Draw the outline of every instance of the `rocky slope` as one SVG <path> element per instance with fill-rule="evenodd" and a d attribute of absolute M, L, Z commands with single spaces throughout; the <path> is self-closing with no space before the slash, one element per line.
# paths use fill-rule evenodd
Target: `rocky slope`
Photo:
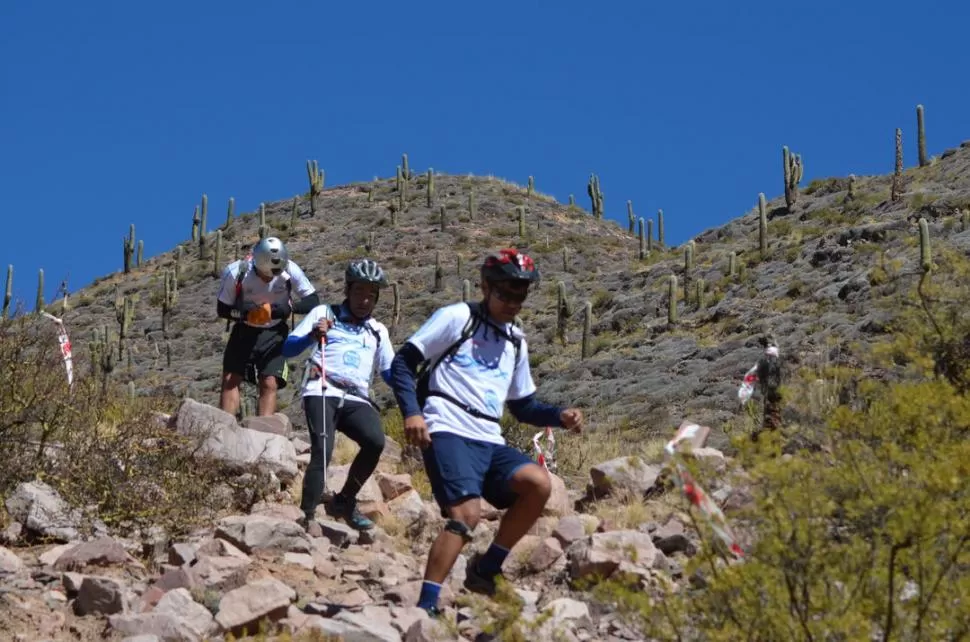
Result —
<path fill-rule="evenodd" d="M 462 278 L 475 287 L 475 266 L 484 252 L 497 246 L 518 245 L 537 257 L 546 279 L 522 316 L 540 394 L 553 401 L 581 403 L 593 429 L 621 441 L 612 452 L 600 435 L 565 467 L 546 517 L 509 560 L 527 619 L 545 610 L 570 639 L 631 639 L 618 620 L 568 583 L 592 573 L 628 572 L 642 591 L 669 579 L 684 583 L 683 563 L 700 545 L 684 528 L 683 503 L 671 493 L 655 495 L 662 468 L 653 440 L 668 437 L 684 418 L 712 426 L 711 445 L 723 446 L 725 430 L 745 419 L 734 402 L 738 381 L 759 354 L 758 337 L 770 331 L 778 340 L 791 377 L 809 377 L 825 364 L 854 364 L 859 351 L 883 336 L 892 313 L 883 303 L 901 281 L 886 276 L 916 273 L 919 254 L 916 219 L 926 218 L 931 236 L 966 251 L 970 242 L 970 145 L 964 144 L 928 165 L 904 171 L 900 199 L 890 198 L 890 176 L 860 177 L 849 179 L 824 179 L 805 186 L 792 209 L 777 200 L 766 203 L 767 249 L 761 256 L 758 208 L 675 249 L 655 246 L 648 257 L 638 258 L 638 239 L 626 229 L 497 179 L 436 176 L 432 207 L 426 201 L 424 176 L 410 179 L 408 210 L 396 212 L 399 195 L 393 179 L 325 190 L 317 199 L 317 216 L 310 217 L 306 200 L 286 201 L 266 205 L 267 221 L 328 300 L 340 299 L 340 276 L 348 258 L 369 255 L 381 261 L 399 285 L 401 308 L 393 337 L 398 344 L 436 307 L 459 299 Z M 319 514 L 326 537 L 311 538 L 294 526 L 301 466 L 306 460 L 302 417 L 290 389 L 282 395 L 282 415 L 237 426 L 233 418 L 193 401 L 185 401 L 170 424 L 178 431 L 195 415 L 222 427 L 219 457 L 258 463 L 261 501 L 244 512 L 230 511 L 232 489 L 225 488 L 227 514 L 195 535 L 173 538 L 162 532 L 112 533 L 89 522 L 35 481 L 5 499 L 11 525 L 4 534 L 8 549 L 0 549 L 0 635 L 22 639 L 123 639 L 145 633 L 163 639 L 217 638 L 265 616 L 292 631 L 315 629 L 362 640 L 430 639 L 429 623 L 413 625 L 415 593 L 428 543 L 441 527 L 414 466 L 392 446 L 363 498 L 383 526 L 374 536 L 363 538 Z M 223 233 L 223 260 L 200 259 L 197 243 L 181 245 L 179 297 L 163 334 L 164 272 L 174 268 L 177 251 L 149 259 L 129 274 L 115 273 L 73 295 L 65 317 L 83 369 L 87 367 L 87 340 L 96 328 L 108 327 L 117 338 L 116 296 L 137 297 L 132 325 L 124 344 L 132 359 L 121 359 L 110 375 L 145 396 L 164 389 L 210 404 L 215 403 L 225 324 L 214 318 L 215 276 L 236 246 L 256 239 L 255 215 L 235 218 Z M 467 606 L 450 614 L 460 630 L 447 632 L 444 639 L 475 638 L 488 619 Z M 558 281 L 564 284 L 572 308 L 565 345 L 556 338 Z M 745 492 L 731 488 L 724 473 L 710 490 L 723 506 L 745 502 Z M 587 358 L 581 358 L 582 308 L 589 301 L 592 312 Z M 588 483 L 613 499 L 575 504 Z M 668 319 L 670 275 L 677 276 L 675 324 Z M 498 512 L 490 510 L 490 524 L 479 530 L 473 548 L 486 545 Z M 731 463 L 711 450 L 704 455 L 722 474 Z M 392 303 L 388 292 L 377 313 L 391 325 Z M 461 595 L 461 564 L 450 580 L 451 598 Z M 787 420 L 798 421 L 803 398 L 786 405 Z M 395 417 L 387 387 L 377 383 L 377 395 Z M 440 288 L 435 287 L 435 255 L 444 273 Z M 332 468 L 330 487 L 340 485 L 340 465 Z M 603 462 L 620 451 L 640 457 Z M 521 238 L 517 211 L 526 208 Z M 470 214 L 467 195 L 473 192 L 476 208 Z"/>
<path fill-rule="evenodd" d="M 297 524 L 300 475 L 309 449 L 282 414 L 237 425 L 233 417 L 215 408 L 187 399 L 165 424 L 182 435 L 206 425 L 205 442 L 216 459 L 226 463 L 255 463 L 255 470 L 273 479 L 269 494 L 245 513 L 231 513 L 187 536 L 175 537 L 156 527 L 121 538 L 66 504 L 49 485 L 38 481 L 21 484 L 4 502 L 11 521 L 1 539 L 13 548 L 0 548 L 0 639 L 11 640 L 221 640 L 264 631 L 315 639 L 365 640 L 379 642 L 506 639 L 514 628 L 532 626 L 539 639 L 588 640 L 638 639 L 617 618 L 571 589 L 572 582 L 624 576 L 626 582 L 649 591 L 660 581 L 684 581 L 684 563 L 699 547 L 675 498 L 649 500 L 657 520 L 641 521 L 634 527 L 573 510 L 576 497 L 557 476 L 541 522 L 512 551 L 503 569 L 516 588 L 490 612 L 483 598 L 468 598 L 462 586 L 468 555 L 489 545 L 501 513 L 486 505 L 483 520 L 441 594 L 446 617 L 434 622 L 415 607 L 428 546 L 444 524 L 435 505 L 423 499 L 402 469 L 401 449 L 391 441 L 378 471 L 360 492 L 361 509 L 381 524 L 372 531 L 359 533 L 317 511 L 323 537 L 312 537 Z M 591 486 L 600 503 L 611 497 L 641 498 L 665 487 L 659 463 L 624 459 L 601 463 L 592 469 Z M 328 472 L 328 489 L 340 488 L 350 467 L 336 464 Z M 727 464 L 720 452 L 703 448 L 695 456 L 721 470 Z M 727 502 L 744 495 L 720 484 L 714 495 Z"/>

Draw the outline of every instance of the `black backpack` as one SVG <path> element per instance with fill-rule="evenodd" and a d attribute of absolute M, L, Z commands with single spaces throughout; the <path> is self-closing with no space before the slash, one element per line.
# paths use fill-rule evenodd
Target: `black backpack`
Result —
<path fill-rule="evenodd" d="M 433 391 L 429 389 L 430 376 L 434 369 L 445 360 L 451 358 L 468 339 L 472 337 L 481 325 L 485 323 L 500 335 L 513 344 L 515 352 L 513 369 L 517 365 L 521 347 L 521 339 L 506 332 L 501 328 L 486 318 L 482 312 L 480 303 L 466 303 L 470 310 L 469 318 L 466 322 L 458 339 L 435 360 L 426 359 L 417 367 L 416 395 L 419 406 L 423 409 L 426 399 L 430 396 L 436 396 L 444 398 L 474 417 L 499 423 L 500 418 L 487 415 L 441 391 Z"/>

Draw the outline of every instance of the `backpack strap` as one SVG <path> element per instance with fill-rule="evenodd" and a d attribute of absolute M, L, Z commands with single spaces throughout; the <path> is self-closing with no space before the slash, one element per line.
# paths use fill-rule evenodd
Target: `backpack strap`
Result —
<path fill-rule="evenodd" d="M 442 391 L 433 391 L 429 389 L 430 375 L 445 359 L 451 358 L 465 342 L 475 334 L 483 322 L 514 345 L 515 359 L 513 366 L 513 373 L 518 361 L 521 344 L 521 340 L 488 320 L 482 312 L 480 303 L 465 303 L 469 308 L 470 314 L 457 340 L 453 343 L 435 361 L 426 360 L 419 368 L 416 390 L 418 403 L 423 408 L 426 399 L 431 396 L 437 396 L 445 399 L 474 417 L 498 423 L 501 419 L 483 413 Z"/>

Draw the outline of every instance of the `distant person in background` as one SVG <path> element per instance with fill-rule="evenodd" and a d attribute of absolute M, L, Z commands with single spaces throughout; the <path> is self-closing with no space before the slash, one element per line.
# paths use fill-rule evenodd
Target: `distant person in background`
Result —
<path fill-rule="evenodd" d="M 480 303 L 456 303 L 436 310 L 399 351 L 392 365 L 392 384 L 403 418 L 407 441 L 420 447 L 433 494 L 447 522 L 430 550 L 418 605 L 434 617 L 440 613 L 437 606 L 441 586 L 481 518 L 481 497 L 499 509 L 507 509 L 493 542 L 482 556 L 474 556 L 467 566 L 465 587 L 471 591 L 493 595 L 503 562 L 513 546 L 527 533 L 539 517 L 552 491 L 549 473 L 520 450 L 506 444 L 499 421 L 506 403 L 518 421 L 539 426 L 557 426 L 580 432 L 584 417 L 579 409 L 565 409 L 540 402 L 535 396 L 536 388 L 531 375 L 525 336 L 513 323 L 539 273 L 531 258 L 511 248 L 488 256 L 481 267 L 481 287 L 484 297 Z"/>
<path fill-rule="evenodd" d="M 288 331 L 287 319 L 291 313 L 305 314 L 319 304 L 318 295 L 300 267 L 290 260 L 285 246 L 277 237 L 267 237 L 256 244 L 250 257 L 232 262 L 224 270 L 217 300 L 217 316 L 235 322 L 224 352 L 220 409 L 235 415 L 238 411 L 240 400 L 239 386 L 244 378 L 259 386 L 258 416 L 274 415 L 277 407 L 277 391 L 287 386 L 288 370 L 282 347 Z M 295 304 L 292 300 L 294 289 L 300 299 Z"/>
<path fill-rule="evenodd" d="M 372 317 L 381 289 L 388 286 L 387 276 L 376 262 L 365 259 L 351 262 L 345 270 L 345 299 L 340 305 L 318 305 L 302 320 L 285 341 L 283 349 L 284 356 L 293 358 L 313 346 L 305 371 L 302 389 L 303 404 L 311 442 L 311 458 L 304 478 L 301 505 L 304 515 L 301 523 L 311 535 L 320 536 L 314 515 L 325 488 L 327 466 L 331 460 L 337 431 L 342 432 L 361 447 L 350 467 L 345 484 L 326 506 L 327 513 L 341 519 L 356 530 L 370 530 L 375 524 L 358 510 L 357 494 L 376 468 L 385 445 L 385 436 L 380 416 L 368 393 L 375 366 L 388 383 L 394 351 L 386 326 Z"/>

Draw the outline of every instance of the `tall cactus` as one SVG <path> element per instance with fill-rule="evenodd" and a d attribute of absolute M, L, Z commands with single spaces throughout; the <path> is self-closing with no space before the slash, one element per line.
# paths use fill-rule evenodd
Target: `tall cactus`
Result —
<path fill-rule="evenodd" d="M 444 275 L 444 271 L 441 265 L 440 258 L 440 252 L 436 251 L 435 256 L 434 279 L 434 287 L 433 291 L 440 291 L 442 288 L 442 283 Z"/>
<path fill-rule="evenodd" d="M 591 174 L 587 187 L 587 192 L 591 201 L 591 212 L 594 217 L 602 219 L 604 215 L 604 196 L 600 188 L 599 178 L 595 174 Z"/>
<path fill-rule="evenodd" d="M 527 196 L 531 198 L 535 195 L 535 184 L 533 176 L 528 176 Z"/>
<path fill-rule="evenodd" d="M 470 190 L 468 194 L 468 206 L 469 216 L 472 221 L 476 218 L 476 209 L 475 194 L 473 190 Z"/>
<path fill-rule="evenodd" d="M 135 227 L 132 222 L 129 229 L 129 235 L 123 239 L 124 259 L 123 265 L 125 274 L 130 273 L 136 248 Z"/>
<path fill-rule="evenodd" d="M 223 233 L 222 235 L 222 230 L 217 230 L 215 237 L 215 249 L 213 259 L 212 276 L 219 279 L 222 269 Z"/>
<path fill-rule="evenodd" d="M 849 202 L 854 200 L 855 196 L 856 176 L 853 174 L 849 174 L 848 179 L 848 186 L 846 195 L 844 199 L 845 202 Z"/>
<path fill-rule="evenodd" d="M 698 310 L 705 308 L 705 291 L 704 293 L 705 284 L 703 278 L 698 278 L 695 282 L 695 303 Z"/>
<path fill-rule="evenodd" d="M 572 315 L 572 308 L 566 292 L 566 287 L 563 281 L 557 282 L 557 335 L 562 345 L 565 345 L 567 340 L 566 335 L 568 318 Z"/>
<path fill-rule="evenodd" d="M 801 156 L 796 154 L 792 154 L 787 146 L 783 146 L 783 160 L 784 192 L 787 207 L 790 211 L 797 201 L 798 195 L 798 186 L 803 177 L 803 166 Z"/>
<path fill-rule="evenodd" d="M 584 314 L 581 353 L 581 358 L 585 359 L 589 357 L 592 346 L 591 345 L 592 303 L 588 301 L 584 305 Z"/>
<path fill-rule="evenodd" d="M 664 218 L 664 214 L 662 209 L 658 209 L 658 234 L 657 238 L 658 242 L 658 246 L 662 249 L 666 248 L 665 247 L 665 233 Z"/>
<path fill-rule="evenodd" d="M 895 167 L 891 185 L 891 201 L 898 201 L 901 196 L 902 188 L 903 155 L 902 138 L 902 132 L 900 128 L 895 129 Z"/>
<path fill-rule="evenodd" d="M 759 221 L 759 246 L 761 258 L 766 259 L 768 255 L 768 241 L 767 218 L 765 194 L 759 192 L 758 199 Z"/>
<path fill-rule="evenodd" d="M 638 221 L 639 250 L 638 255 L 639 260 L 644 260 L 648 254 L 644 219 L 641 217 Z"/>
<path fill-rule="evenodd" d="M 691 240 L 685 245 L 684 254 L 684 266 L 685 274 L 694 268 L 694 256 L 695 244 L 693 240 Z"/>
<path fill-rule="evenodd" d="M 6 284 L 2 312 L 0 312 L 0 319 L 5 319 L 9 318 L 9 309 L 13 293 L 13 284 L 14 268 L 12 264 L 10 264 L 7 269 Z"/>
<path fill-rule="evenodd" d="M 193 243 L 199 243 L 200 229 L 201 221 L 199 211 L 199 207 L 195 205 L 194 212 L 192 222 L 192 234 L 191 239 Z"/>
<path fill-rule="evenodd" d="M 230 197 L 228 200 L 227 212 L 226 221 L 223 229 L 228 229 L 232 222 L 234 217 L 234 212 L 235 206 L 234 197 Z"/>
<path fill-rule="evenodd" d="M 447 212 L 445 204 L 441 204 L 439 208 L 439 215 L 440 231 L 446 231 L 447 225 Z"/>
<path fill-rule="evenodd" d="M 735 277 L 737 273 L 737 255 L 733 250 L 729 255 L 727 274 L 728 277 L 731 278 Z"/>
<path fill-rule="evenodd" d="M 918 222 L 919 230 L 920 254 L 920 260 L 921 270 L 925 273 L 932 271 L 932 256 L 928 224 L 925 218 L 921 217 Z"/>
<path fill-rule="evenodd" d="M 298 198 L 294 197 L 291 203 L 291 208 L 290 229 L 294 235 L 295 234 L 299 216 L 298 203 Z"/>
<path fill-rule="evenodd" d="M 162 304 L 162 326 L 163 336 L 167 337 L 171 313 L 173 311 L 178 299 L 178 285 L 175 272 L 171 271 L 166 271 L 164 277 L 164 294 Z"/>
<path fill-rule="evenodd" d="M 462 302 L 466 302 L 470 299 L 471 293 L 471 285 L 469 279 L 464 279 L 462 282 Z"/>
<path fill-rule="evenodd" d="M 181 280 L 181 269 L 183 250 L 181 246 L 177 246 L 176 249 L 174 265 L 174 278 L 176 283 Z"/>
<path fill-rule="evenodd" d="M 409 181 L 411 177 L 411 173 L 409 168 L 409 164 L 408 157 L 407 153 L 402 153 L 402 176 L 405 181 Z"/>
<path fill-rule="evenodd" d="M 115 307 L 116 319 L 119 325 L 118 340 L 118 354 L 119 360 L 125 359 L 126 340 L 129 336 L 134 316 L 134 300 L 127 295 L 116 298 Z"/>
<path fill-rule="evenodd" d="M 199 247 L 199 252 L 200 258 L 205 258 L 207 254 L 207 195 L 203 194 L 201 199 L 200 220 Z"/>
<path fill-rule="evenodd" d="M 266 222 L 265 203 L 260 203 L 259 209 L 258 228 L 258 234 L 260 241 L 268 236 L 268 228 Z"/>
<path fill-rule="evenodd" d="M 635 231 L 635 227 L 637 220 L 635 216 L 632 204 L 632 200 L 628 200 L 627 203 L 628 225 L 628 231 L 632 236 Z"/>
<path fill-rule="evenodd" d="M 309 198 L 310 202 L 311 216 L 315 216 L 316 212 L 316 199 L 322 192 L 324 188 L 325 175 L 323 171 L 319 169 L 318 161 L 314 160 L 307 160 L 306 164 L 310 190 L 309 191 L 310 195 Z"/>
<path fill-rule="evenodd" d="M 395 186 L 397 191 L 400 192 L 402 189 L 403 178 L 402 174 L 402 170 L 400 164 L 396 168 Z"/>
<path fill-rule="evenodd" d="M 671 274 L 668 279 L 668 324 L 673 325 L 677 324 L 678 320 L 677 291 L 677 275 Z"/>
<path fill-rule="evenodd" d="M 524 239 L 526 236 L 526 212 L 524 206 L 517 206 L 518 233 L 519 237 Z"/>
<path fill-rule="evenodd" d="M 561 251 L 562 259 L 562 268 L 565 273 L 569 271 L 568 251 L 567 247 L 563 246 Z"/>
<path fill-rule="evenodd" d="M 653 248 L 653 219 L 647 219 L 646 224 L 646 247 L 648 255 L 652 252 Z"/>
<path fill-rule="evenodd" d="M 435 192 L 434 181 L 434 175 L 433 168 L 429 168 L 426 175 L 427 177 L 427 184 L 426 191 L 427 207 L 431 208 L 433 205 Z"/>
<path fill-rule="evenodd" d="M 136 261 L 136 266 L 141 267 L 143 263 L 144 245 L 144 240 L 139 239 L 138 243 Z"/>
<path fill-rule="evenodd" d="M 463 259 L 461 254 L 456 254 L 456 275 L 460 278 L 462 274 L 463 270 Z"/>
<path fill-rule="evenodd" d="M 44 287 L 44 270 L 39 268 L 38 275 L 38 285 L 35 304 L 35 312 L 39 314 L 45 308 Z"/>
<path fill-rule="evenodd" d="M 573 194 L 569 194 L 568 199 L 568 206 L 571 208 L 575 207 L 575 198 Z"/>
<path fill-rule="evenodd" d="M 916 108 L 917 116 L 918 151 L 918 160 L 920 168 L 928 165 L 928 161 L 926 149 L 925 124 L 924 119 L 924 110 L 923 105 L 919 104 Z"/>

